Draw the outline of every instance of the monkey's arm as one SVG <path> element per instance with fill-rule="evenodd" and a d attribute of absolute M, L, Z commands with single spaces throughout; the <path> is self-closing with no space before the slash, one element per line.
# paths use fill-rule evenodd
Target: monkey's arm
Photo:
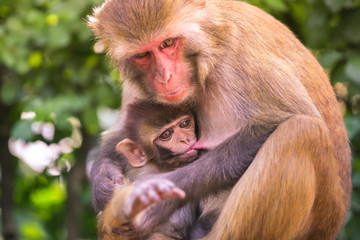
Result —
<path fill-rule="evenodd" d="M 108 130 L 102 137 L 101 144 L 99 148 L 98 153 L 91 169 L 90 175 L 90 179 L 92 187 L 92 200 L 94 208 L 98 212 L 104 210 L 105 206 L 108 202 L 112 196 L 114 188 L 119 185 L 124 184 L 125 176 L 124 178 L 123 172 L 126 167 L 128 163 L 126 158 L 121 154 L 116 151 L 116 146 L 123 138 L 122 132 L 118 125 L 114 125 L 117 128 Z"/>
<path fill-rule="evenodd" d="M 96 211 L 100 211 L 104 210 L 105 206 L 110 199 L 113 194 L 114 187 L 124 184 L 124 180 L 125 178 L 121 170 L 122 169 L 118 161 L 113 160 L 109 158 L 101 157 L 99 159 L 95 160 L 90 173 L 90 177 L 92 188 L 92 192 L 93 204 Z"/>
<path fill-rule="evenodd" d="M 231 186 L 237 181 L 210 235 L 206 239 L 304 239 L 308 231 L 308 224 L 312 222 L 312 218 L 318 218 L 325 219 L 328 215 L 327 209 L 333 209 L 335 218 L 345 212 L 346 207 L 343 202 L 343 192 L 338 174 L 339 170 L 335 159 L 333 146 L 328 129 L 322 120 L 304 115 L 295 115 L 279 125 L 262 146 L 264 139 L 255 141 L 238 134 L 230 139 L 213 153 L 208 154 L 191 164 L 166 175 L 166 178 L 173 181 L 186 192 L 189 200 L 198 200 L 203 196 Z M 175 208 L 179 207 L 179 202 L 174 199 L 165 203 L 161 202 L 147 211 L 147 215 L 135 223 L 141 232 L 151 231 L 151 225 L 159 221 Z M 328 229 L 328 222 L 323 224 L 323 230 L 312 233 L 315 237 L 310 239 L 334 239 L 339 222 L 333 221 L 333 232 Z M 236 180 L 244 173 L 239 182 Z M 246 153 L 246 157 L 242 156 L 242 151 Z M 251 165 L 247 168 L 251 161 L 255 158 Z M 157 213 L 161 208 L 161 216 Z M 257 230 L 262 225 L 262 231 Z M 325 202 L 323 196 L 327 196 Z M 317 229 L 321 229 L 320 223 Z"/>
<path fill-rule="evenodd" d="M 254 128 L 245 128 L 234 135 L 217 147 L 204 154 L 198 159 L 192 163 L 169 173 L 162 174 L 161 176 L 175 183 L 180 188 L 186 192 L 186 201 L 191 201 L 198 202 L 210 194 L 216 193 L 231 188 L 235 184 L 246 170 L 263 144 L 274 129 L 274 126 L 270 126 L 261 130 L 257 129 L 258 135 L 254 135 Z M 171 199 L 159 203 L 148 211 L 145 212 L 144 217 L 138 218 L 134 223 L 141 233 L 147 233 L 155 226 L 162 223 L 176 209 L 180 207 L 185 202 L 181 202 L 176 199 Z"/>

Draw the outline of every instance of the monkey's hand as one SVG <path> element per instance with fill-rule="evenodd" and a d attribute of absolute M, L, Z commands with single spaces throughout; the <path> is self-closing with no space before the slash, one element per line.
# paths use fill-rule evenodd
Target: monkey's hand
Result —
<path fill-rule="evenodd" d="M 126 197 L 125 201 L 121 209 L 121 215 L 125 217 L 128 221 L 127 223 L 112 229 L 113 233 L 120 235 L 135 237 L 139 237 L 144 236 L 152 232 L 153 228 L 149 230 L 143 231 L 141 227 L 136 226 L 133 224 L 144 217 L 142 217 L 146 211 L 143 211 L 151 205 L 158 202 L 163 202 L 163 200 L 171 198 L 185 198 L 185 192 L 179 188 L 172 182 L 168 180 L 155 178 L 156 179 L 152 179 L 143 181 L 132 184 L 129 194 L 122 194 L 122 198 Z"/>
<path fill-rule="evenodd" d="M 170 198 L 176 198 L 185 199 L 185 192 L 179 188 L 172 182 L 168 180 L 164 179 L 151 179 L 143 181 L 134 184 L 135 186 L 132 193 L 130 195 L 126 200 L 123 210 L 125 215 L 129 220 L 133 220 L 140 212 L 152 204 Z"/>

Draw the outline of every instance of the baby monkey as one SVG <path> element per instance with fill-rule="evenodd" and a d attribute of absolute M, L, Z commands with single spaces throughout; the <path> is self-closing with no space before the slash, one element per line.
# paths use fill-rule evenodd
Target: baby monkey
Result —
<path fill-rule="evenodd" d="M 131 236 L 126 237 L 126 231 L 131 228 L 129 222 L 134 220 L 142 211 L 153 203 L 172 197 L 185 198 L 185 193 L 171 182 L 165 179 L 146 179 L 151 175 L 168 172 L 191 162 L 197 158 L 199 150 L 196 146 L 197 139 L 196 132 L 196 124 L 194 114 L 190 108 L 182 106 L 174 107 L 140 101 L 128 106 L 127 115 L 124 124 L 124 133 L 113 133 L 113 138 L 108 138 L 105 142 L 117 140 L 115 135 L 121 136 L 114 150 L 121 153 L 126 159 L 119 157 L 119 161 L 127 161 L 127 164 L 122 163 L 127 184 L 117 186 L 111 199 L 99 220 L 99 239 L 135 239 Z M 188 203 L 174 213 L 167 222 L 158 227 L 151 236 L 146 236 L 146 239 L 192 239 L 205 234 L 206 230 L 199 223 L 196 227 L 192 226 L 197 222 L 197 212 L 198 204 Z M 111 232 L 119 233 L 120 236 Z"/>

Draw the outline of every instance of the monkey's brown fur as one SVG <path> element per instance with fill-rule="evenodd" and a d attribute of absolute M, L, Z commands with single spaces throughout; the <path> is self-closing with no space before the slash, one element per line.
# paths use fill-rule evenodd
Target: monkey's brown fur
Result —
<path fill-rule="evenodd" d="M 190 82 L 190 86 L 181 100 L 167 104 L 190 103 L 194 105 L 200 127 L 200 139 L 215 148 L 194 162 L 165 176 L 186 192 L 188 201 L 196 201 L 208 195 L 233 186 L 232 192 L 211 232 L 205 239 L 335 239 L 345 219 L 351 192 L 351 155 L 346 132 L 334 93 L 327 77 L 320 65 L 312 55 L 284 25 L 259 9 L 242 2 L 212 1 L 190 0 L 134 1 L 109 0 L 96 11 L 89 24 L 124 78 L 124 105 L 136 98 L 151 99 L 155 101 L 167 101 L 149 85 L 157 79 L 149 79 L 146 74 L 131 63 L 131 56 L 142 51 L 142 47 L 157 38 L 178 37 L 183 47 L 181 58 L 173 64 L 183 64 L 189 77 L 183 82 Z M 160 203 L 135 223 L 139 232 L 149 233 L 153 227 L 166 219 L 180 205 L 176 200 L 167 205 Z M 92 175 L 95 200 L 102 197 L 99 180 L 108 178 L 101 172 L 95 172 L 104 165 L 105 154 L 94 166 Z M 272 133 L 264 144 L 257 139 Z"/>

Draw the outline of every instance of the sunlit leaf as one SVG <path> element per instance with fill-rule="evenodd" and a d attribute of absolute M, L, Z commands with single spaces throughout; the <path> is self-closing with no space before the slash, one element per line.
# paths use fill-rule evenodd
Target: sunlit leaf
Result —
<path fill-rule="evenodd" d="M 47 16 L 46 19 L 46 24 L 50 26 L 55 26 L 57 25 L 59 20 L 57 15 L 55 14 L 51 14 Z"/>
<path fill-rule="evenodd" d="M 54 183 L 49 186 L 50 187 L 38 189 L 35 191 L 31 193 L 30 198 L 33 204 L 38 208 L 44 208 L 49 209 L 54 206 L 59 205 L 65 200 L 66 194 L 64 187 L 62 186 L 58 183 Z"/>
<path fill-rule="evenodd" d="M 100 58 L 96 55 L 93 55 L 89 56 L 86 60 L 86 64 L 85 62 L 86 67 L 91 69 L 92 68 L 98 63 L 99 59 Z"/>
<path fill-rule="evenodd" d="M 35 222 L 28 222 L 21 225 L 21 233 L 24 237 L 25 239 L 34 240 L 44 239 L 44 234 L 41 229 L 41 227 Z"/>
<path fill-rule="evenodd" d="M 39 67 L 42 63 L 42 53 L 39 51 L 35 51 L 31 53 L 29 57 L 28 61 L 30 65 L 31 66 L 35 68 Z"/>

